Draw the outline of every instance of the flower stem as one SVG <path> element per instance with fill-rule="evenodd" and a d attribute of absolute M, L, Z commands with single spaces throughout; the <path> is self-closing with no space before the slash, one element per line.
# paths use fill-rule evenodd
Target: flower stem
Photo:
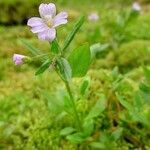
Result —
<path fill-rule="evenodd" d="M 69 83 L 66 81 L 65 80 L 65 85 L 68 93 L 70 97 L 70 100 L 72 104 L 73 109 L 75 116 L 75 117 L 77 124 L 79 130 L 81 131 L 82 129 L 81 122 L 77 111 L 74 98 L 72 93 L 71 90 Z"/>

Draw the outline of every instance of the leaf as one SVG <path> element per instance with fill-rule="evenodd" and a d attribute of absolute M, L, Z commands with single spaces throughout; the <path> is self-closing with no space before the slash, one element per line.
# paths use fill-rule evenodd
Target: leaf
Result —
<path fill-rule="evenodd" d="M 60 51 L 60 47 L 57 40 L 55 39 L 51 44 L 51 51 L 56 54 L 58 54 Z"/>
<path fill-rule="evenodd" d="M 59 71 L 63 79 L 67 81 L 71 81 L 70 80 L 72 76 L 72 70 L 70 65 L 68 61 L 64 58 L 61 58 L 57 60 L 58 62 L 59 67 Z"/>
<path fill-rule="evenodd" d="M 103 144 L 99 142 L 93 142 L 89 145 L 92 147 L 96 149 L 100 149 L 104 148 Z"/>
<path fill-rule="evenodd" d="M 91 55 L 90 53 L 90 49 L 88 44 L 84 44 L 84 45 L 79 47 L 72 51 L 68 59 L 69 62 L 71 66 L 72 70 L 72 76 L 75 77 L 84 77 L 82 76 L 86 75 L 87 72 L 90 64 Z"/>
<path fill-rule="evenodd" d="M 71 127 L 67 127 L 65 128 L 60 131 L 60 135 L 65 136 L 70 134 L 75 131 L 75 129 Z"/>
<path fill-rule="evenodd" d="M 150 70 L 148 68 L 144 67 L 143 66 L 144 74 L 148 82 L 150 83 Z"/>
<path fill-rule="evenodd" d="M 140 90 L 147 93 L 150 93 L 150 86 L 143 83 L 141 83 L 140 86 Z"/>
<path fill-rule="evenodd" d="M 40 50 L 31 45 L 27 40 L 21 39 L 20 40 L 23 44 L 23 46 L 24 44 L 26 48 L 35 56 L 41 54 Z"/>
<path fill-rule="evenodd" d="M 80 89 L 80 93 L 81 95 L 85 95 L 85 93 L 87 89 L 89 86 L 89 81 L 90 83 L 89 79 L 86 78 L 86 80 L 85 78 L 81 85 Z"/>
<path fill-rule="evenodd" d="M 112 139 L 116 141 L 117 140 L 121 137 L 123 132 L 123 128 L 120 127 L 118 128 L 114 131 L 112 132 L 111 137 Z"/>
<path fill-rule="evenodd" d="M 101 97 L 92 108 L 89 113 L 85 119 L 87 120 L 92 119 L 99 116 L 105 109 L 106 107 L 106 99 L 104 95 L 101 96 Z"/>
<path fill-rule="evenodd" d="M 63 51 L 69 46 L 75 35 L 77 33 L 84 22 L 84 16 L 83 16 L 79 18 L 75 24 L 72 31 L 70 32 L 66 39 L 64 43 L 64 46 L 62 50 Z"/>
<path fill-rule="evenodd" d="M 84 133 L 84 136 L 87 137 L 91 135 L 94 129 L 94 123 L 93 119 L 87 119 L 89 120 L 84 120 L 83 128 L 84 132 L 83 130 Z"/>
<path fill-rule="evenodd" d="M 125 24 L 125 14 L 123 12 L 122 14 L 117 16 L 116 24 L 118 28 L 124 30 L 121 28 L 124 28 Z"/>
<path fill-rule="evenodd" d="M 116 67 L 114 67 L 111 74 L 112 74 L 113 80 L 117 80 L 117 79 L 119 75 L 119 69 L 117 65 Z"/>
<path fill-rule="evenodd" d="M 51 61 L 49 60 L 47 60 L 44 62 L 43 63 L 36 72 L 35 75 L 37 75 L 41 74 L 47 69 L 48 69 L 51 63 Z"/>
<path fill-rule="evenodd" d="M 91 55 L 91 59 L 95 58 L 97 53 L 103 52 L 103 51 L 107 50 L 107 49 L 109 46 L 109 44 L 103 44 L 97 43 L 90 46 Z"/>
<path fill-rule="evenodd" d="M 134 106 L 137 111 L 143 110 L 142 109 L 142 107 L 140 107 L 144 104 L 142 103 L 143 101 L 141 97 L 140 92 L 136 92 L 134 98 Z"/>
<path fill-rule="evenodd" d="M 69 135 L 68 134 L 67 139 L 73 143 L 77 143 L 75 144 L 80 143 L 81 143 L 87 139 L 83 136 L 83 133 L 74 133 L 76 134 Z"/>
<path fill-rule="evenodd" d="M 150 104 L 150 86 L 147 85 L 143 83 L 141 83 L 140 86 L 141 94 L 145 101 L 146 102 L 149 104 Z"/>
<path fill-rule="evenodd" d="M 133 112 L 133 107 L 132 106 L 128 101 L 124 100 L 124 98 L 118 94 L 116 94 L 117 97 L 121 105 L 131 112 L 132 110 Z"/>
<path fill-rule="evenodd" d="M 150 106 L 150 93 L 146 93 L 142 92 L 142 97 L 144 98 L 145 102 L 147 102 Z"/>
<path fill-rule="evenodd" d="M 50 94 L 49 91 L 47 91 L 43 90 L 42 93 L 44 97 L 45 100 L 46 98 L 46 102 L 45 102 L 47 106 L 48 110 L 50 110 L 50 112 L 52 112 L 56 114 L 61 114 L 64 110 L 65 112 L 63 105 L 62 97 L 60 94 L 61 98 L 60 100 L 59 95 L 59 93 L 57 93 L 54 95 Z"/>
<path fill-rule="evenodd" d="M 64 100 L 64 107 L 66 111 L 67 109 L 67 113 L 71 114 L 69 115 L 74 115 L 72 109 L 72 104 L 69 97 L 68 96 L 64 96 L 63 102 Z"/>

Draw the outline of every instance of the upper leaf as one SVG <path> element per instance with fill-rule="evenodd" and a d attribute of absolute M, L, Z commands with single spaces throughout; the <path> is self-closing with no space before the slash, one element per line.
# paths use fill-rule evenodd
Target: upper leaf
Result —
<path fill-rule="evenodd" d="M 60 47 L 57 40 L 55 39 L 51 44 L 51 51 L 56 54 L 58 54 L 60 51 Z"/>
<path fill-rule="evenodd" d="M 78 31 L 84 22 L 84 16 L 83 16 L 79 18 L 75 24 L 72 31 L 70 32 L 66 39 L 64 43 L 64 46 L 62 50 L 63 51 L 67 48 L 73 39 L 75 35 Z"/>
<path fill-rule="evenodd" d="M 75 77 L 84 77 L 82 76 L 86 75 L 87 72 L 90 64 L 91 56 L 90 49 L 88 44 L 86 44 L 84 45 L 79 47 L 72 51 L 68 59 L 69 62 L 71 66 L 72 70 L 72 76 Z"/>

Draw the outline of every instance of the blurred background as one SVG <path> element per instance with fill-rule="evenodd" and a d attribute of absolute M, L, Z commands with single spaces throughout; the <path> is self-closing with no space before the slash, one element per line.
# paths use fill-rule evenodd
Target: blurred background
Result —
<path fill-rule="evenodd" d="M 99 50 L 100 54 L 97 53 L 95 61 L 92 63 L 91 68 L 88 74 L 91 78 L 91 86 L 88 99 L 92 100 L 96 98 L 97 96 L 96 92 L 103 91 L 107 93 L 109 90 L 109 81 L 107 77 L 116 65 L 118 66 L 120 73 L 124 74 L 128 73 L 129 81 L 128 86 L 123 88 L 124 92 L 127 97 L 132 93 L 129 92 L 136 90 L 138 85 L 143 78 L 142 65 L 146 65 L 149 66 L 150 62 L 150 0 L 137 0 L 141 7 L 141 11 L 139 15 L 119 31 L 120 24 L 117 24 L 118 17 L 123 12 L 128 13 L 132 8 L 132 4 L 136 1 L 130 0 L 42 0 L 0 0 L 0 149 L 6 149 L 10 150 L 23 149 L 28 150 L 37 149 L 46 150 L 48 146 L 55 150 L 60 149 L 68 150 L 73 149 L 77 149 L 77 147 L 59 138 L 59 129 L 66 124 L 68 118 L 60 123 L 51 121 L 54 116 L 49 109 L 50 105 L 47 100 L 43 92 L 47 92 L 53 95 L 57 90 L 59 91 L 64 90 L 63 84 L 54 72 L 46 72 L 40 76 L 35 76 L 35 71 L 39 65 L 38 62 L 31 65 L 26 64 L 20 67 L 14 65 L 12 59 L 13 54 L 16 53 L 32 56 L 31 55 L 27 48 L 21 41 L 22 38 L 39 49 L 45 52 L 49 50 L 49 43 L 39 41 L 35 35 L 31 33 L 30 29 L 26 24 L 28 19 L 33 16 L 39 16 L 38 9 L 40 3 L 47 3 L 52 2 L 56 4 L 58 12 L 62 10 L 68 12 L 69 16 L 69 22 L 67 25 L 59 27 L 57 32 L 59 41 L 62 45 L 65 38 L 71 29 L 75 21 L 80 15 L 86 15 L 84 24 L 72 43 L 69 49 L 73 49 L 82 43 L 89 42 L 90 44 L 101 43 L 103 47 Z M 95 22 L 88 21 L 88 16 L 93 12 L 99 14 L 99 20 Z M 128 89 L 129 84 L 133 86 L 133 89 Z M 78 79 L 74 82 L 78 87 Z M 128 145 L 125 144 L 128 150 Z M 108 81 L 104 82 L 106 78 Z M 117 29 L 114 27 L 119 26 Z"/>

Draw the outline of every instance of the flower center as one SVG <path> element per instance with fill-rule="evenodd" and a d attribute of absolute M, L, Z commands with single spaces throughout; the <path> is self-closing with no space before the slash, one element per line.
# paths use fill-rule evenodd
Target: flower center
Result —
<path fill-rule="evenodd" d="M 47 15 L 45 16 L 44 17 L 44 21 L 47 25 L 48 27 L 52 27 L 53 25 L 53 19 L 51 15 Z"/>

